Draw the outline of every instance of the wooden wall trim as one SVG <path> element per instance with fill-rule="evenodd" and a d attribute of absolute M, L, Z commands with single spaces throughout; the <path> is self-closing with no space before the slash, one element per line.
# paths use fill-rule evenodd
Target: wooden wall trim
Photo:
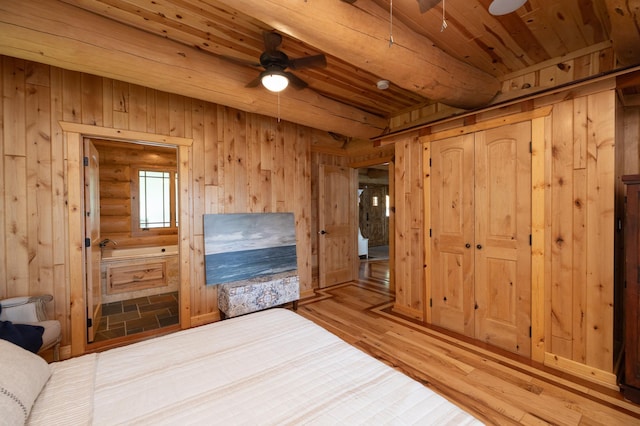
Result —
<path fill-rule="evenodd" d="M 172 146 L 192 146 L 193 142 L 193 138 L 187 138 L 137 131 L 103 127 L 62 121 L 58 121 L 64 132 L 81 134 L 84 137 L 98 137 L 127 142 L 151 142 L 157 144 Z"/>
<path fill-rule="evenodd" d="M 81 166 L 83 153 L 81 134 L 74 132 L 69 132 L 64 136 L 67 142 L 66 181 L 68 220 L 68 267 L 67 274 L 70 290 L 70 307 L 71 325 L 70 329 L 71 343 L 71 356 L 82 355 L 85 351 L 87 329 L 86 324 L 87 318 L 84 285 L 85 267 L 84 260 L 84 249 L 83 244 L 85 232 L 84 219 L 84 194 L 82 170 Z"/>
<path fill-rule="evenodd" d="M 532 110 L 492 119 L 449 130 L 446 130 L 428 135 L 423 136 L 419 139 L 423 142 L 427 142 L 444 139 L 448 138 L 490 129 L 506 125 L 534 119 L 547 116 L 551 113 L 552 106 L 546 106 Z"/>
<path fill-rule="evenodd" d="M 431 250 L 431 244 L 430 231 L 432 226 L 431 221 L 431 173 L 429 171 L 424 173 L 423 200 L 424 230 L 425 228 L 424 239 L 424 271 L 425 283 L 424 294 L 425 296 L 423 305 L 425 310 L 424 317 L 426 322 L 432 324 L 432 311 L 431 306 L 432 292 L 431 271 L 430 273 L 432 255 Z M 431 146 L 428 141 L 423 144 L 423 165 L 430 165 L 431 159 Z"/>
<path fill-rule="evenodd" d="M 376 158 L 372 158 L 364 160 L 352 162 L 348 163 L 348 167 L 356 169 L 385 163 L 389 163 L 393 161 L 393 156 L 394 156 L 391 152 L 389 155 Z"/>
<path fill-rule="evenodd" d="M 546 218 L 545 214 L 547 205 L 546 198 L 547 178 L 545 137 L 547 129 L 550 129 L 550 115 L 533 119 L 531 131 L 532 135 L 531 148 L 532 152 L 531 177 L 531 237 L 531 328 L 531 359 L 543 363 L 545 354 L 545 259 L 546 253 L 545 248 L 547 239 L 545 233 L 546 229 L 545 222 Z"/>
<path fill-rule="evenodd" d="M 612 390 L 619 391 L 618 385 L 616 384 L 617 378 L 615 374 L 581 363 L 547 352 L 544 359 L 544 365 L 560 370 L 564 372 L 569 372 L 574 375 L 602 385 Z"/>

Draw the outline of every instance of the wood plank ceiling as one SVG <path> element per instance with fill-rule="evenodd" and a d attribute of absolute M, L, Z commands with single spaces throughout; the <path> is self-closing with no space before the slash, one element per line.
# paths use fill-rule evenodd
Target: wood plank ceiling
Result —
<path fill-rule="evenodd" d="M 263 31 L 276 31 L 284 37 L 279 49 L 292 59 L 323 53 L 327 59 L 327 67 L 289 70 L 308 84 L 308 88 L 292 93 L 296 89 L 288 88 L 280 96 L 283 101 L 282 118 L 321 129 L 361 138 L 371 137 L 382 133 L 389 118 L 437 102 L 463 108 L 476 108 L 489 104 L 498 92 L 501 80 L 509 74 L 612 40 L 620 68 L 640 63 L 640 0 L 529 0 L 515 12 L 495 17 L 488 12 L 491 0 L 446 0 L 422 14 L 415 0 L 383 0 L 63 0 L 68 4 L 157 36 L 157 45 L 169 40 L 216 58 L 213 66 L 203 71 L 211 74 L 209 85 L 230 79 L 239 82 L 238 90 L 255 99 L 269 99 L 272 105 L 275 95 L 261 87 L 243 87 L 263 69 L 243 63 L 256 63 L 264 50 Z M 286 97 L 302 99 L 309 104 L 322 102 L 322 110 L 335 109 L 334 117 L 362 112 L 350 135 L 348 125 L 331 124 L 332 115 L 320 112 L 312 118 L 300 108 L 286 108 Z M 202 94 L 205 100 L 225 104 L 234 103 L 211 94 Z M 0 34 L 0 53 L 12 54 L 19 49 L 3 49 L 3 44 L 17 44 L 12 40 L 4 42 Z M 378 90 L 376 83 L 381 80 L 391 81 L 388 90 Z M 45 7 L 56 0 L 40 0 Z M 447 26 L 443 30 L 443 16 Z"/>

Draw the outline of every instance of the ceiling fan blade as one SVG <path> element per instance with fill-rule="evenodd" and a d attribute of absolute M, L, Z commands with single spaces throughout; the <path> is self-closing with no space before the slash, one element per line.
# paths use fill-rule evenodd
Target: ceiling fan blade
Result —
<path fill-rule="evenodd" d="M 262 78 L 262 74 L 260 74 L 260 75 L 245 85 L 245 87 L 250 88 L 258 87 L 261 83 Z"/>
<path fill-rule="evenodd" d="M 245 60 L 228 56 L 222 55 L 215 55 L 220 58 L 234 63 L 240 65 L 254 67 L 261 67 L 261 64 L 258 62 Z"/>
<path fill-rule="evenodd" d="M 293 59 L 288 60 L 288 66 L 293 69 L 299 69 L 313 67 L 326 67 L 327 64 L 325 55 L 324 54 L 317 55 L 299 58 Z"/>
<path fill-rule="evenodd" d="M 286 75 L 289 80 L 290 85 L 299 90 L 305 88 L 309 85 L 308 84 L 293 74 L 289 72 L 285 72 Z"/>
<path fill-rule="evenodd" d="M 420 13 L 424 13 L 436 6 L 437 4 L 441 2 L 441 0 L 417 0 L 420 9 Z"/>
<path fill-rule="evenodd" d="M 277 51 L 277 47 L 278 48 L 282 42 L 282 37 L 280 34 L 273 32 L 268 32 L 266 30 L 263 34 L 263 38 L 265 47 L 265 51 L 270 54 L 272 54 Z"/>

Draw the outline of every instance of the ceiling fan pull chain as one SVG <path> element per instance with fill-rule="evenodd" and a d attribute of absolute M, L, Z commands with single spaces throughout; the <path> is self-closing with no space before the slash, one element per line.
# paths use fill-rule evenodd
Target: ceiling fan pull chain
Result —
<path fill-rule="evenodd" d="M 389 45 L 390 48 L 392 46 L 394 42 L 393 37 L 393 0 L 390 0 L 390 17 L 389 22 L 390 26 Z"/>
<path fill-rule="evenodd" d="M 443 32 L 447 27 L 447 23 L 445 17 L 445 4 L 446 0 L 442 0 L 442 8 L 443 12 L 442 19 L 442 23 L 441 32 Z"/>

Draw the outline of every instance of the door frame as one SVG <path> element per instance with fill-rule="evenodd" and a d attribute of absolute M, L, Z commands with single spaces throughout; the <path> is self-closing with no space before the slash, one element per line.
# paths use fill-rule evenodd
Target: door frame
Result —
<path fill-rule="evenodd" d="M 389 242 L 389 257 L 388 261 L 389 269 L 389 290 L 395 293 L 395 208 L 396 204 L 395 195 L 395 154 L 392 152 L 387 155 L 363 161 L 349 163 L 348 167 L 355 169 L 364 168 L 377 165 L 388 164 L 388 190 L 390 206 L 389 207 L 389 220 L 388 224 Z M 354 197 L 355 207 L 355 214 L 358 215 L 358 197 Z M 356 216 L 356 226 L 359 226 L 359 220 Z"/>
<path fill-rule="evenodd" d="M 190 263 L 191 251 L 190 247 L 194 247 L 190 225 L 189 209 L 190 197 L 189 187 L 192 180 L 192 173 L 189 167 L 189 160 L 192 154 L 193 139 L 103 127 L 60 121 L 59 123 L 63 131 L 67 154 L 65 171 L 66 179 L 67 203 L 68 267 L 67 274 L 69 286 L 71 357 L 84 354 L 87 348 L 86 329 L 87 322 L 85 284 L 85 255 L 84 240 L 85 236 L 84 213 L 84 183 L 83 160 L 84 152 L 83 139 L 95 137 L 134 143 L 147 142 L 177 148 L 179 199 L 179 227 L 180 321 L 181 330 L 191 327 L 190 304 Z"/>
<path fill-rule="evenodd" d="M 84 264 L 86 268 L 85 281 L 87 308 L 87 342 L 93 342 L 100 322 L 102 308 L 101 279 L 101 250 L 99 246 L 100 238 L 100 187 L 99 153 L 92 140 L 88 138 L 83 138 L 84 157 L 88 159 L 83 168 L 84 186 L 85 238 L 89 241 L 88 248 L 85 242 L 85 260 Z"/>

